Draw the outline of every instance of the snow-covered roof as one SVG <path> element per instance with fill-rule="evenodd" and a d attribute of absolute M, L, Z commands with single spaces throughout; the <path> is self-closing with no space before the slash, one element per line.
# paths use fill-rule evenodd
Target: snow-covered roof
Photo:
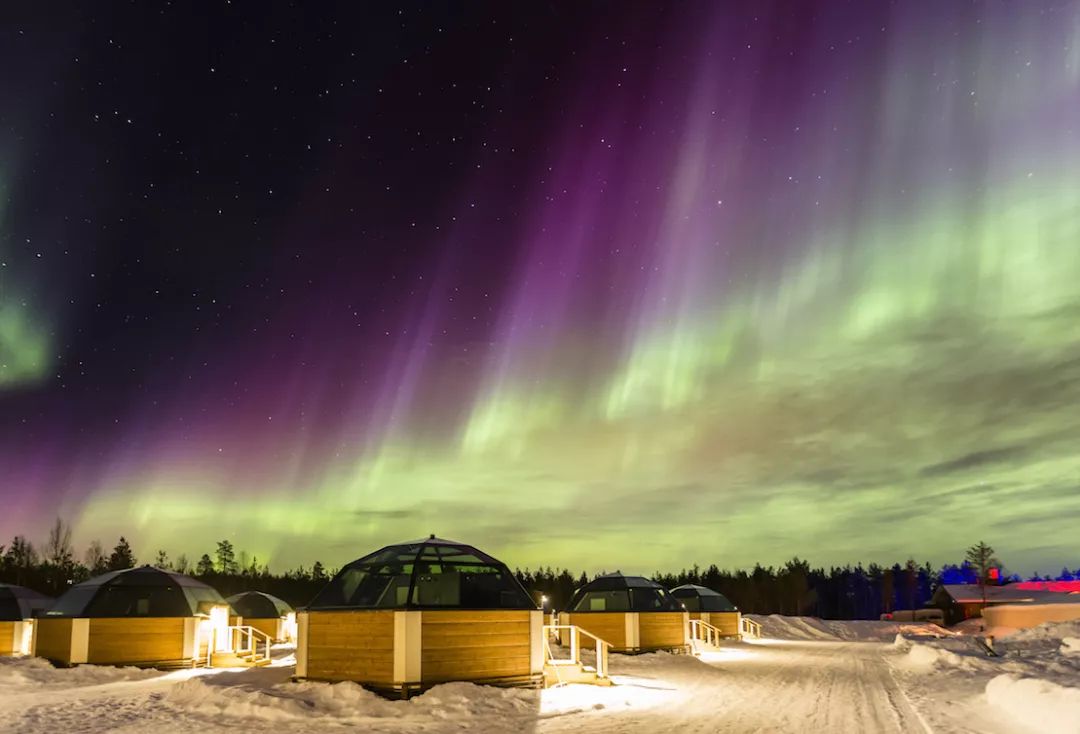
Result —
<path fill-rule="evenodd" d="M 985 589 L 985 598 L 988 603 L 998 604 L 1009 603 L 1080 603 L 1080 595 L 1038 589 L 1022 588 L 1017 585 L 1010 584 L 1001 586 L 987 585 Z M 956 603 L 982 603 L 984 598 L 982 588 L 976 584 L 955 584 L 942 587 Z"/>

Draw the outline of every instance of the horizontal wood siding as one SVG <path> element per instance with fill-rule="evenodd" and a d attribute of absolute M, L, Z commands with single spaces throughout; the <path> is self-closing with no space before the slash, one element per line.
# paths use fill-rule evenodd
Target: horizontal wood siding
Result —
<path fill-rule="evenodd" d="M 72 618 L 51 618 L 45 617 L 37 620 L 35 655 L 62 664 L 70 663 L 71 657 Z"/>
<path fill-rule="evenodd" d="M 614 650 L 626 649 L 626 614 L 619 612 L 575 612 L 565 615 L 569 619 L 564 623 L 578 626 L 599 638 L 611 644 Z M 563 645 L 569 645 L 569 631 L 563 631 Z M 583 646 L 587 648 L 593 643 L 585 637 L 582 642 Z"/>
<path fill-rule="evenodd" d="M 13 621 L 0 622 L 0 655 L 6 656 L 11 655 L 15 652 L 14 643 L 15 627 L 16 623 Z"/>
<path fill-rule="evenodd" d="M 737 637 L 740 633 L 739 625 L 740 621 L 740 612 L 709 612 L 707 621 L 712 625 L 720 630 L 720 634 L 724 636 Z"/>
<path fill-rule="evenodd" d="M 639 648 L 643 650 L 652 649 L 661 649 L 679 647 L 687 644 L 684 625 L 684 612 L 651 612 L 639 614 Z"/>
<path fill-rule="evenodd" d="M 528 678 L 530 674 L 530 613 L 526 611 L 423 611 L 421 621 L 421 667 L 422 683 L 429 684 L 450 681 L 487 680 L 502 678 Z"/>
<path fill-rule="evenodd" d="M 307 678 L 337 681 L 346 680 L 385 686 L 393 686 L 394 660 L 394 612 L 381 610 L 334 611 L 311 611 L 308 616 L 307 663 Z"/>
<path fill-rule="evenodd" d="M 116 664 L 174 662 L 184 659 L 184 617 L 164 617 L 160 618 L 91 618 L 89 624 L 89 636 L 87 662 L 99 664 Z"/>
<path fill-rule="evenodd" d="M 244 618 L 244 624 L 253 628 L 269 636 L 273 641 L 278 642 L 282 641 L 284 635 L 280 634 L 282 626 L 282 620 L 277 617 L 272 618 Z"/>

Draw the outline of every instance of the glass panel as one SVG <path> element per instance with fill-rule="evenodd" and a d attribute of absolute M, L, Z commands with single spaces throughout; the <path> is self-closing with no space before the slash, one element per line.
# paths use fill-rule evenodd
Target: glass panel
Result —
<path fill-rule="evenodd" d="M 627 590 L 598 590 L 585 592 L 579 601 L 571 611 L 596 611 L 625 612 L 630 611 L 629 594 Z"/>
<path fill-rule="evenodd" d="M 632 606 L 633 611 L 655 611 L 670 608 L 670 603 L 665 599 L 666 593 L 660 589 L 648 588 L 636 588 L 631 590 Z"/>
<path fill-rule="evenodd" d="M 61 616 L 76 617 L 85 615 L 87 604 L 100 589 L 97 585 L 86 587 L 73 587 L 60 598 L 56 606 L 48 612 L 46 616 Z"/>
<path fill-rule="evenodd" d="M 313 608 L 346 606 L 368 608 L 391 608 L 404 606 L 407 598 L 412 568 L 411 564 L 388 563 L 390 564 L 355 565 L 345 569 L 327 585 L 311 604 Z"/>
<path fill-rule="evenodd" d="M 682 603 L 688 611 L 701 611 L 703 607 L 703 598 L 695 594 L 693 595 L 676 597 Z"/>

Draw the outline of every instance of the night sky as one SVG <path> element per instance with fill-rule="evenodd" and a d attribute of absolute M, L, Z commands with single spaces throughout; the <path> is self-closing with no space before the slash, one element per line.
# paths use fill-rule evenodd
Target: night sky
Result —
<path fill-rule="evenodd" d="M 738 567 L 802 556 L 817 564 L 918 559 L 958 562 L 964 547 L 984 538 L 1013 572 L 1051 571 L 1078 560 L 1080 491 L 1080 4 L 1061 2 L 577 3 L 6 3 L 0 21 L 0 543 L 18 532 L 39 540 L 57 514 L 73 523 L 77 545 L 126 534 L 143 560 L 159 548 L 196 557 L 223 537 L 279 569 L 316 560 L 333 566 L 395 541 L 435 534 L 476 544 L 512 564 L 651 572 L 699 563 Z"/>

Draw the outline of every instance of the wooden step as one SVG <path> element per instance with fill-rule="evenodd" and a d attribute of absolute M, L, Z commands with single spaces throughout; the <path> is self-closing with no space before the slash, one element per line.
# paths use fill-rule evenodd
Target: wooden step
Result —
<path fill-rule="evenodd" d="M 226 667 L 263 667 L 269 665 L 271 661 L 267 658 L 249 654 L 240 655 L 228 652 L 212 653 L 210 666 L 215 668 Z"/>
<path fill-rule="evenodd" d="M 569 683 L 578 684 L 587 684 L 603 686 L 609 686 L 613 684 L 610 678 L 601 678 L 597 676 L 595 668 L 574 663 L 561 662 L 557 665 L 545 664 L 544 669 L 544 678 L 546 687 Z"/>

